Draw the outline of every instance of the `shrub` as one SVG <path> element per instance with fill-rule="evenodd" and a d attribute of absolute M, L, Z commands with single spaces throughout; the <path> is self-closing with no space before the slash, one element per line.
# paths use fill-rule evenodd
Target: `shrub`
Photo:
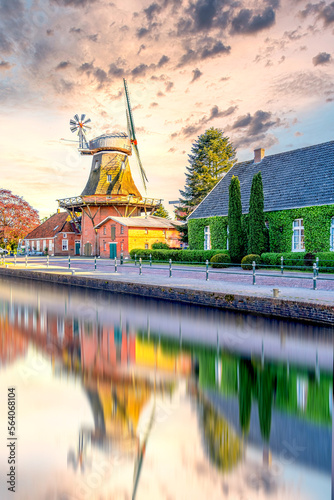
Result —
<path fill-rule="evenodd" d="M 262 263 L 271 266 L 281 266 L 281 256 L 283 256 L 284 262 L 284 267 L 288 266 L 291 267 L 304 267 L 304 262 L 305 252 L 286 252 L 282 253 L 265 253 L 261 254 L 261 259 Z"/>
<path fill-rule="evenodd" d="M 259 255 L 255 254 L 250 254 L 246 256 L 241 260 L 241 266 L 243 270 L 251 270 L 253 261 L 255 261 L 257 268 L 257 265 L 261 263 L 261 258 Z"/>
<path fill-rule="evenodd" d="M 248 251 L 252 254 L 262 254 L 266 249 L 266 232 L 264 212 L 264 203 L 263 186 L 261 172 L 259 172 L 253 176 L 250 196 L 249 209 L 249 232 Z"/>
<path fill-rule="evenodd" d="M 306 253 L 304 256 L 304 265 L 312 267 L 314 262 L 315 262 L 316 258 L 314 254 L 312 253 Z"/>
<path fill-rule="evenodd" d="M 163 261 L 168 262 L 170 258 L 174 262 L 204 263 L 212 258 L 215 254 L 222 253 L 229 254 L 226 250 L 182 250 L 162 250 L 140 249 L 134 249 L 130 251 L 130 257 L 134 260 L 135 254 L 137 259 L 141 258 L 144 260 L 149 260 L 150 253 L 153 261 Z"/>
<path fill-rule="evenodd" d="M 211 265 L 212 263 L 212 268 L 224 268 L 228 267 L 228 263 L 232 263 L 231 262 L 230 256 L 225 253 L 221 253 L 214 255 L 210 260 Z"/>
<path fill-rule="evenodd" d="M 170 249 L 168 245 L 165 243 L 161 242 L 157 242 L 152 244 L 152 249 L 156 250 L 161 249 L 169 250 Z"/>
<path fill-rule="evenodd" d="M 232 176 L 232 178 L 229 187 L 229 200 L 228 217 L 229 239 L 229 250 L 233 262 L 240 262 L 243 252 L 243 240 L 244 242 L 242 223 L 242 208 L 241 199 L 240 182 L 237 176 Z"/>

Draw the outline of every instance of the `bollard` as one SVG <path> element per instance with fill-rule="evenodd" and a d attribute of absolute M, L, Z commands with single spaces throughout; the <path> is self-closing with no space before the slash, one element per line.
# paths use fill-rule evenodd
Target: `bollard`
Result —
<path fill-rule="evenodd" d="M 317 277 L 319 274 L 319 257 L 316 257 L 316 261 L 317 273 Z"/>
<path fill-rule="evenodd" d="M 49 255 L 47 255 L 47 268 L 49 268 Z"/>
<path fill-rule="evenodd" d="M 257 284 L 256 283 L 255 267 L 256 263 L 255 265 L 255 261 L 252 262 L 253 274 L 253 285 Z"/>
<path fill-rule="evenodd" d="M 115 271 L 113 272 L 117 273 L 117 259 L 116 256 L 114 261 Z"/>
<path fill-rule="evenodd" d="M 313 265 L 313 290 L 317 290 L 317 268 L 315 262 Z"/>
<path fill-rule="evenodd" d="M 121 252 L 120 257 L 120 265 L 123 265 L 123 252 Z"/>
<path fill-rule="evenodd" d="M 150 268 L 152 265 L 152 256 L 150 253 L 149 257 L 150 261 Z"/>
<path fill-rule="evenodd" d="M 172 277 L 172 261 L 173 260 L 169 259 L 169 277 Z"/>
<path fill-rule="evenodd" d="M 209 262 L 210 261 L 206 260 L 206 281 L 210 280 L 209 279 Z"/>
<path fill-rule="evenodd" d="M 25 267 L 27 268 L 28 261 L 27 254 L 25 257 Z"/>
<path fill-rule="evenodd" d="M 16 261 L 17 257 L 15 253 L 14 255 L 14 266 L 16 266 Z"/>
<path fill-rule="evenodd" d="M 95 272 L 97 268 L 97 259 L 95 255 L 94 264 L 95 270 L 94 268 Z"/>
<path fill-rule="evenodd" d="M 279 295 L 280 290 L 278 288 L 274 288 L 273 291 L 273 298 L 277 298 Z"/>
<path fill-rule="evenodd" d="M 135 267 L 137 262 L 136 260 L 136 256 L 137 257 L 135 253 Z"/>
<path fill-rule="evenodd" d="M 281 273 L 283 276 L 284 262 L 284 258 L 285 257 L 281 256 Z"/>
<path fill-rule="evenodd" d="M 142 258 L 140 258 L 139 261 L 139 275 L 142 275 Z"/>
<path fill-rule="evenodd" d="M 71 267 L 70 254 L 68 257 L 68 267 L 70 270 Z"/>

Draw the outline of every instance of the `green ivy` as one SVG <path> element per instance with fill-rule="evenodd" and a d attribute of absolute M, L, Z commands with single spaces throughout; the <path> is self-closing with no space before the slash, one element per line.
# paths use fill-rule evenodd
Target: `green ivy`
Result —
<path fill-rule="evenodd" d="M 315 207 L 307 207 L 295 209 L 272 212 L 265 212 L 265 218 L 269 225 L 269 244 L 270 252 L 291 252 L 292 248 L 292 237 L 293 233 L 292 224 L 295 219 L 302 218 L 304 223 L 305 252 L 330 252 L 330 232 L 331 220 L 334 215 L 334 205 L 327 205 Z M 204 249 L 204 226 L 210 226 L 211 242 L 211 248 L 226 248 L 227 226 L 227 216 L 223 217 L 212 217 L 200 219 L 191 219 L 189 222 L 189 244 L 191 249 Z M 245 236 L 245 240 L 249 240 L 249 214 L 244 214 L 242 218 Z"/>

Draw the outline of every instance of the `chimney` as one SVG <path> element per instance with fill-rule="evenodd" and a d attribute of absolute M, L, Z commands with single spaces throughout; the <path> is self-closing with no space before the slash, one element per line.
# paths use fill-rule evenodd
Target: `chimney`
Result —
<path fill-rule="evenodd" d="M 254 163 L 259 163 L 264 158 L 265 154 L 265 149 L 261 148 L 257 148 L 259 149 L 254 150 Z"/>
<path fill-rule="evenodd" d="M 57 213 L 60 213 L 60 208 L 58 208 L 57 211 Z"/>

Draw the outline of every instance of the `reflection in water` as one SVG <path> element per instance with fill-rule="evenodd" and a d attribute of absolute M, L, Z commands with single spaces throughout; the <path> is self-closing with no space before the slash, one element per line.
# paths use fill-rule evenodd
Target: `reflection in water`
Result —
<path fill-rule="evenodd" d="M 202 498 L 207 494 L 217 498 L 216 488 L 221 480 L 220 491 L 246 495 L 250 498 L 265 498 L 270 494 L 279 499 L 289 487 L 295 498 L 316 498 L 309 493 L 319 490 L 323 496 L 330 488 L 332 401 L 332 354 L 328 353 L 329 328 L 305 327 L 306 337 L 324 335 L 325 341 L 305 340 L 303 345 L 294 335 L 301 327 L 284 322 L 273 322 L 219 312 L 134 299 L 124 299 L 108 294 L 82 292 L 43 286 L 37 287 L 0 281 L 1 370 L 0 379 L 4 384 L 12 382 L 5 376 L 11 368 L 20 373 L 26 369 L 32 347 L 49 360 L 52 378 L 60 381 L 59 398 L 66 383 L 74 384 L 72 390 L 85 396 L 91 414 L 77 414 L 76 437 L 66 443 L 66 454 L 54 468 L 61 471 L 68 499 L 109 498 L 113 494 L 120 498 L 157 498 L 158 485 L 164 481 L 164 467 L 160 464 L 183 463 L 175 473 L 175 483 L 169 485 L 169 495 L 176 498 Z M 191 447 L 196 445 L 195 455 L 202 465 L 184 464 L 181 459 L 185 452 L 177 449 L 177 445 Z M 193 472 L 194 493 L 183 479 L 189 466 Z M 278 359 L 275 364 L 255 355 L 264 351 L 264 344 L 269 357 Z M 110 456 L 118 463 L 117 477 L 110 472 Z M 305 480 L 305 488 L 295 489 L 294 476 Z M 97 486 L 92 486 L 96 471 L 97 466 L 102 479 Z M 283 347 L 276 334 L 277 329 L 286 336 Z M 39 500 L 43 494 L 34 492 L 29 498 Z M 282 468 L 279 477 L 274 477 L 275 466 Z M 306 366 L 300 366 L 303 346 Z M 164 446 L 160 446 L 169 431 L 171 436 Z M 188 412 L 195 409 L 196 417 L 194 421 Z M 306 473 L 306 466 L 317 472 Z M 192 334 L 197 343 L 188 342 Z M 22 478 L 30 474 L 21 469 Z M 74 489 L 72 473 L 78 483 Z M 203 470 L 207 470 L 203 486 Z M 188 432 L 190 437 L 181 445 Z M 183 393 L 183 383 L 189 388 Z M 232 346 L 237 354 L 231 354 Z"/>

